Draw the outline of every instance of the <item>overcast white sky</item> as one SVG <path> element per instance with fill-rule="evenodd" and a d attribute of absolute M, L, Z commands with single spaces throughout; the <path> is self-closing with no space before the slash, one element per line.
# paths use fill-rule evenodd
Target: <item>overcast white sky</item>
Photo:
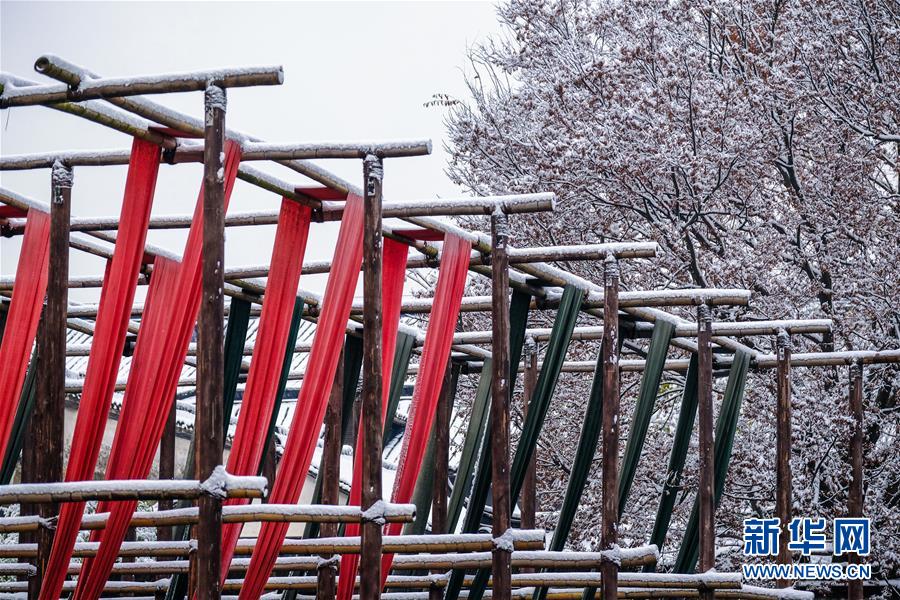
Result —
<path fill-rule="evenodd" d="M 459 195 L 444 173 L 442 111 L 422 106 L 436 92 L 465 98 L 464 74 L 467 47 L 498 31 L 492 2 L 282 2 L 120 2 L 14 2 L 0 1 L 0 69 L 26 78 L 49 81 L 33 72 L 33 62 L 40 54 L 53 53 L 107 76 L 146 74 L 227 66 L 282 64 L 286 77 L 283 86 L 229 90 L 228 124 L 273 142 L 368 139 L 432 138 L 435 152 L 429 157 L 391 160 L 386 163 L 385 194 L 393 200 Z M 45 107 L 24 107 L 0 112 L 0 151 L 4 155 L 55 150 L 120 148 L 130 145 L 129 137 Z M 126 167 L 82 167 L 76 170 L 72 212 L 75 216 L 118 215 Z M 190 214 L 194 208 L 201 177 L 200 165 L 163 166 L 154 202 L 154 214 Z M 275 227 L 229 229 L 225 258 L 229 266 L 268 263 Z M 1 185 L 46 203 L 49 195 L 49 170 L 0 173 Z M 238 180 L 229 211 L 277 208 L 279 198 Z M 336 224 L 313 225 L 306 260 L 331 259 Z M 172 107 L 201 116 L 202 93 L 156 97 Z M 14 275 L 20 240 L 0 240 L 0 275 Z M 72 275 L 102 274 L 102 262 L 76 252 L 71 267 Z M 181 253 L 185 233 L 154 231 L 149 240 Z M 361 161 L 326 161 L 341 176 L 361 179 Z M 300 185 L 310 183 L 297 174 L 277 165 L 266 169 Z M 324 278 L 303 276 L 301 287 L 316 291 L 324 289 Z M 74 290 L 72 300 L 89 300 L 94 295 Z"/>

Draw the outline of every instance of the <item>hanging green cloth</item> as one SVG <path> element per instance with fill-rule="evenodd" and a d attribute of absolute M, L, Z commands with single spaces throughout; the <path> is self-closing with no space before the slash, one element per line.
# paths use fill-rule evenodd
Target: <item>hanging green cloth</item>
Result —
<path fill-rule="evenodd" d="M 290 373 L 303 314 L 304 304 L 303 300 L 298 297 L 295 302 L 282 364 L 280 376 L 273 409 L 268 427 L 266 440 L 263 448 L 266 453 L 269 448 L 277 425 L 277 421 Z M 260 464 L 259 474 L 262 470 L 262 464 Z"/>
<path fill-rule="evenodd" d="M 415 336 L 401 332 L 398 335 L 392 368 L 390 387 L 383 432 L 383 445 L 387 442 L 390 435 L 391 429 L 405 385 L 411 356 L 415 340 Z"/>
<path fill-rule="evenodd" d="M 750 354 L 739 349 L 735 353 L 730 371 L 721 409 L 716 425 L 714 447 L 715 482 L 714 487 L 714 506 L 717 507 L 723 493 L 734 442 L 741 405 L 745 390 L 745 384 L 751 358 Z M 696 497 L 674 569 L 675 573 L 687 573 L 694 570 L 698 559 L 699 549 L 699 501 Z"/>
<path fill-rule="evenodd" d="M 527 466 L 530 461 L 561 370 L 584 294 L 580 289 L 567 285 L 564 290 L 560 305 L 551 333 L 542 368 L 528 408 L 528 412 L 511 470 L 511 501 L 514 505 L 521 490 Z M 463 533 L 472 533 L 478 530 L 490 488 L 492 467 L 491 463 L 490 430 L 489 425 L 485 430 L 481 446 L 481 454 L 475 483 L 469 501 L 463 526 Z M 511 379 L 510 390 L 514 389 L 518 367 L 524 343 L 525 321 L 521 322 L 522 332 L 521 339 L 513 333 L 519 330 L 513 324 L 513 311 L 511 307 Z M 480 600 L 490 575 L 490 569 L 479 569 L 469 591 L 469 600 Z M 446 600 L 457 600 L 464 578 L 464 570 L 453 570 L 445 596 Z M 513 341 L 518 344 L 514 348 Z"/>
<path fill-rule="evenodd" d="M 476 454 L 485 432 L 487 425 L 490 402 L 491 386 L 492 359 L 488 358 L 484 361 L 480 376 L 478 387 L 474 398 L 468 427 L 465 437 L 448 506 L 448 531 L 452 532 L 456 529 L 462 510 L 463 500 L 470 490 L 474 474 Z"/>
<path fill-rule="evenodd" d="M 634 415 L 629 433 L 618 481 L 619 499 L 619 509 L 618 513 L 620 520 L 623 513 L 638 465 L 657 398 L 666 360 L 669 345 L 674 333 L 674 324 L 667 320 L 660 320 L 655 321 L 648 350 L 638 399 L 636 403 Z"/>
<path fill-rule="evenodd" d="M 356 401 L 363 359 L 363 343 L 362 336 L 346 334 L 343 352 L 344 361 L 343 382 L 342 423 L 341 428 L 343 445 L 355 447 L 356 439 L 356 430 L 354 426 L 354 405 Z"/>
<path fill-rule="evenodd" d="M 434 468 L 422 468 L 417 479 L 412 499 L 412 503 L 416 505 L 416 516 L 414 521 L 405 525 L 403 529 L 403 535 L 420 535 L 425 533 L 433 501 L 434 479 Z M 436 430 L 437 419 L 435 419 L 430 433 L 428 445 L 423 460 L 423 465 L 435 465 L 436 440 L 437 428 Z M 450 369 L 451 373 L 449 384 L 449 399 L 451 414 L 455 398 L 460 370 L 457 365 Z"/>
<path fill-rule="evenodd" d="M 680 410 L 672 446 L 667 472 L 653 529 L 649 543 L 656 546 L 661 550 L 664 544 L 680 486 L 681 477 L 689 449 L 691 436 L 697 413 L 698 395 L 698 372 L 699 368 L 697 354 L 692 354 L 685 380 Z M 651 571 L 656 568 L 648 565 L 644 571 Z"/>
<path fill-rule="evenodd" d="M 551 333 L 540 374 L 530 401 L 523 429 L 510 471 L 510 496 L 513 507 L 518 500 L 528 467 L 533 455 L 564 361 L 584 295 L 584 291 L 573 286 L 566 284 Z"/>
<path fill-rule="evenodd" d="M 37 387 L 36 352 L 33 352 L 29 365 L 10 433 L 10 437 L 0 473 L 0 485 L 7 485 L 11 483 L 23 447 L 25 435 L 36 401 Z"/>

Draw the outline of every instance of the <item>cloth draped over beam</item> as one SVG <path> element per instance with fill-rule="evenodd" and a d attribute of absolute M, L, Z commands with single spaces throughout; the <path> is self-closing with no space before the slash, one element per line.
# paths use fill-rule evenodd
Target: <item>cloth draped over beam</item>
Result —
<path fill-rule="evenodd" d="M 649 544 L 655 544 L 661 551 L 664 544 L 679 491 L 682 473 L 685 465 L 697 412 L 698 402 L 698 381 L 699 365 L 698 356 L 695 352 L 691 357 L 685 378 L 680 409 L 675 431 L 665 480 Z M 655 570 L 655 566 L 648 566 L 644 570 Z"/>
<path fill-rule="evenodd" d="M 285 198 L 282 203 L 262 309 L 252 359 L 227 467 L 228 472 L 237 475 L 256 475 L 259 471 L 279 386 L 281 370 L 271 368 L 283 361 L 307 243 L 311 216 L 311 208 Z M 228 567 L 242 527 L 240 523 L 222 525 L 222 581 L 226 578 Z M 225 505 L 245 504 L 247 500 L 227 499 Z"/>
<path fill-rule="evenodd" d="M 382 385 L 381 420 L 383 425 L 390 404 L 391 380 L 398 332 L 403 290 L 408 253 L 408 245 L 386 238 L 383 247 L 382 290 Z M 360 411 L 354 457 L 351 488 L 348 501 L 348 505 L 357 506 L 361 505 L 363 458 L 366 449 L 363 445 L 363 432 L 362 415 Z M 354 554 L 346 554 L 341 557 L 341 572 L 354 574 L 338 580 L 350 582 L 349 590 L 342 589 L 347 585 L 338 586 L 338 599 L 344 593 L 352 595 L 353 583 L 358 566 L 359 556 Z M 360 536 L 360 523 L 346 523 L 344 536 Z"/>
<path fill-rule="evenodd" d="M 159 167 L 161 148 L 156 145 L 135 138 L 132 147 L 117 235 L 112 257 L 106 269 L 88 364 L 66 472 L 66 481 L 80 481 L 93 479 L 106 422 L 122 355 L 141 262 L 144 257 L 145 244 Z M 64 503 L 61 508 L 53 545 L 39 596 L 41 600 L 55 600 L 59 597 L 84 510 L 84 503 Z"/>
<path fill-rule="evenodd" d="M 714 506 L 717 507 L 723 494 L 742 402 L 745 391 L 745 382 L 751 359 L 750 353 L 739 349 L 734 355 L 716 425 L 714 441 Z M 699 549 L 699 498 L 696 496 L 675 565 L 674 573 L 687 573 L 694 570 L 698 559 Z"/>
<path fill-rule="evenodd" d="M 467 277 L 471 242 L 453 234 L 447 234 L 444 238 L 438 279 L 415 386 L 404 435 L 398 469 L 394 483 L 391 501 L 397 503 L 408 503 L 412 497 L 434 421 L 437 403 L 449 359 L 453 336 L 456 326 Z M 382 557 L 381 583 L 383 588 L 394 556 L 389 554 Z M 343 577 L 352 585 L 342 594 L 339 588 L 338 600 L 350 600 L 355 573 L 348 577 Z M 387 535 L 398 535 L 402 530 L 402 524 L 392 523 L 387 526 Z"/>
<path fill-rule="evenodd" d="M 48 273 L 50 221 L 49 214 L 35 209 L 29 209 L 13 290 L 13 295 L 7 319 L 7 323 L 0 348 L 0 457 L 5 456 L 6 452 L 36 335 L 47 287 Z"/>
<path fill-rule="evenodd" d="M 527 466 L 530 462 L 562 368 L 584 295 L 584 291 L 566 284 L 553 326 L 541 370 L 528 409 L 523 429 L 510 472 L 511 500 L 514 506 L 523 485 Z M 471 494 L 463 527 L 463 533 L 477 532 L 483 514 L 491 481 L 491 453 L 488 428 L 485 435 L 476 481 Z M 511 307 L 511 360 L 511 367 L 510 390 L 514 389 L 515 377 L 521 355 L 521 342 L 514 338 L 513 311 Z M 480 600 L 492 571 L 488 569 L 479 569 L 469 591 L 469 599 Z M 454 569 L 447 587 L 446 599 L 456 600 L 463 584 L 464 569 Z"/>
<path fill-rule="evenodd" d="M 182 261 L 178 263 L 158 257 L 154 261 L 154 271 L 159 268 L 168 279 L 171 287 L 162 282 L 149 307 L 157 314 L 145 334 L 138 336 L 142 352 L 139 358 L 137 345 L 126 387 L 122 410 L 109 458 L 106 475 L 107 479 L 143 479 L 149 474 L 170 411 L 200 308 L 202 279 L 203 213 L 204 185 L 201 185 Z M 83 565 L 74 596 L 78 600 L 99 598 L 117 556 L 137 504 L 133 501 L 102 503 L 97 508 L 110 514 L 105 528 L 92 534 L 92 539 L 101 543 L 97 556 Z M 227 210 L 240 162 L 240 145 L 234 142 L 226 142 L 224 168 L 225 197 L 223 211 Z"/>
<path fill-rule="evenodd" d="M 363 217 L 363 199 L 351 193 L 347 199 L 322 306 L 295 412 L 282 457 L 282 461 L 269 499 L 270 503 L 296 503 L 307 475 L 324 416 L 340 354 L 340 350 L 362 264 Z M 290 523 L 269 523 L 262 525 L 240 595 L 242 599 L 256 599 L 261 595 Z M 222 548 L 223 553 L 233 552 L 233 548 Z"/>

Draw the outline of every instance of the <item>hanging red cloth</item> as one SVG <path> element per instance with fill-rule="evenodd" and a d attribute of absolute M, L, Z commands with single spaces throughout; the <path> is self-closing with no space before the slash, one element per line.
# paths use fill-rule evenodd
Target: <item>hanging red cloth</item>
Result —
<path fill-rule="evenodd" d="M 158 276 L 157 269 L 166 281 L 160 285 L 161 294 L 151 301 L 150 308 L 160 312 L 160 317 L 153 315 L 142 344 L 142 355 L 133 361 L 106 473 L 107 479 L 142 479 L 148 476 L 170 410 L 199 311 L 202 280 L 203 204 L 204 190 L 202 184 L 182 261 L 178 263 L 157 257 L 152 279 Z M 99 507 L 110 512 L 106 527 L 93 538 L 101 540 L 97 556 L 83 565 L 74 598 L 98 598 L 110 573 L 136 506 L 136 502 L 110 502 Z M 227 210 L 240 162 L 240 145 L 228 140 L 225 145 L 224 177 L 225 193 L 223 210 Z M 162 325 L 154 327 L 158 317 Z"/>
<path fill-rule="evenodd" d="M 47 285 L 48 272 L 50 220 L 48 213 L 29 208 L 13 289 L 13 295 L 7 319 L 7 325 L 0 347 L 0 457 L 5 456 L 7 446 L 38 327 Z"/>
<path fill-rule="evenodd" d="M 262 308 L 249 372 L 227 466 L 227 472 L 237 475 L 257 475 L 262 457 L 278 389 L 281 371 L 272 367 L 280 364 L 287 343 L 308 236 L 311 217 L 311 208 L 285 198 L 282 203 Z M 242 526 L 239 522 L 222 526 L 222 577 L 224 581 Z M 228 499 L 226 505 L 245 504 L 246 500 Z"/>
<path fill-rule="evenodd" d="M 95 469 L 124 346 L 140 266 L 143 255 L 160 160 L 160 147 L 136 138 L 133 142 L 115 247 L 104 278 L 92 345 L 66 472 L 66 481 L 92 480 Z M 84 503 L 63 503 L 61 508 L 53 545 L 40 595 L 41 600 L 55 600 L 59 598 L 84 510 Z"/>
<path fill-rule="evenodd" d="M 421 468 L 433 422 L 453 339 L 466 282 L 472 243 L 452 234 L 447 234 L 443 243 L 438 281 L 421 357 L 417 379 L 409 412 L 391 502 L 406 503 L 410 502 Z M 382 557 L 381 582 L 383 587 L 391 567 L 393 555 L 387 554 Z M 386 535 L 399 535 L 403 524 L 392 523 L 387 525 Z"/>
<path fill-rule="evenodd" d="M 364 217 L 362 197 L 350 194 L 347 199 L 320 314 L 295 412 L 277 476 L 269 499 L 271 503 L 297 503 L 305 481 L 322 424 L 334 377 L 362 263 L 363 223 Z M 290 523 L 267 522 L 262 525 L 240 595 L 242 599 L 251 598 L 255 600 L 261 595 Z M 223 548 L 222 553 L 233 553 L 233 547 Z"/>
<path fill-rule="evenodd" d="M 385 421 L 391 382 L 392 369 L 397 337 L 408 253 L 408 245 L 386 238 L 383 250 L 382 291 L 382 405 L 381 423 Z M 352 506 L 359 506 L 361 501 L 361 488 L 362 460 L 365 450 L 362 437 L 363 427 L 359 424 L 356 448 L 360 450 L 355 453 L 351 488 L 348 504 Z M 343 593 L 352 594 L 352 585 L 358 566 L 359 556 L 355 554 L 344 554 L 341 559 L 340 573 L 351 573 L 349 577 L 339 578 L 338 597 Z M 348 523 L 345 528 L 345 535 L 349 537 L 360 535 L 360 523 Z M 349 591 L 344 590 L 349 584 Z"/>

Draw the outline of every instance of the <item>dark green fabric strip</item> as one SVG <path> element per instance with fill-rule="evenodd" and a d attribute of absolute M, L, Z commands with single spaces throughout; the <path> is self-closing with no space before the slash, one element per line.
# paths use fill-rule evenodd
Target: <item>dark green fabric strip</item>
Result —
<path fill-rule="evenodd" d="M 36 353 L 33 353 L 28 368 L 11 430 L 6 452 L 0 473 L 0 485 L 7 485 L 11 483 L 23 447 L 26 430 L 35 406 L 37 389 L 36 364 Z"/>
<path fill-rule="evenodd" d="M 229 316 L 227 324 L 224 351 L 224 421 L 224 425 L 226 437 L 230 423 L 236 395 L 236 389 L 239 381 L 243 356 L 243 352 L 246 341 L 250 318 L 251 302 L 237 298 L 232 298 L 229 309 Z M 193 461 L 189 458 L 188 462 L 192 465 Z M 190 472 L 193 473 L 193 466 Z"/>
<path fill-rule="evenodd" d="M 414 521 L 405 525 L 403 529 L 403 535 L 421 535 L 426 531 L 433 500 L 434 482 L 434 469 L 429 466 L 435 464 L 436 440 L 437 431 L 435 427 L 437 421 L 435 420 L 429 437 L 429 441 L 413 494 L 412 503 L 416 505 L 416 517 Z M 454 365 L 451 369 L 450 389 L 449 389 L 451 409 L 455 403 L 455 399 L 460 369 L 458 365 Z"/>
<path fill-rule="evenodd" d="M 691 358 L 685 380 L 680 410 L 675 432 L 669 463 L 651 538 L 649 543 L 657 546 L 661 550 L 664 544 L 680 486 L 681 477 L 686 460 L 690 445 L 691 435 L 696 418 L 698 398 L 697 394 L 698 378 L 698 358 L 695 353 Z M 645 570 L 651 571 L 656 568 L 648 566 Z"/>
<path fill-rule="evenodd" d="M 387 442 L 405 384 L 411 355 L 415 340 L 414 336 L 401 332 L 398 335 L 393 362 L 388 403 L 385 415 L 383 434 L 383 444 Z"/>
<path fill-rule="evenodd" d="M 345 339 L 343 354 L 344 359 L 343 368 L 343 388 L 342 419 L 342 437 L 343 445 L 348 445 L 355 448 L 356 442 L 356 428 L 353 422 L 354 412 L 354 405 L 356 401 L 361 371 L 363 356 L 363 344 L 362 337 L 348 334 Z"/>
<path fill-rule="evenodd" d="M 574 520 L 584 488 L 588 480 L 602 429 L 603 379 L 603 350 L 601 345 L 597 358 L 595 370 L 578 445 L 556 527 L 548 549 L 552 551 L 563 551 Z M 547 587 L 536 589 L 533 598 L 537 600 L 544 600 L 547 595 Z"/>
<path fill-rule="evenodd" d="M 300 326 L 302 322 L 304 303 L 301 298 L 296 297 L 288 334 L 277 391 L 264 445 L 264 452 L 268 451 L 276 429 L 277 421 L 287 384 L 295 351 Z M 262 465 L 265 459 L 263 456 L 258 471 L 261 475 Z"/>
<path fill-rule="evenodd" d="M 466 433 L 454 484 L 451 493 L 448 509 L 448 531 L 455 531 L 462 511 L 463 500 L 470 490 L 474 474 L 476 454 L 487 426 L 487 416 L 489 412 L 491 388 L 492 359 L 488 358 L 484 361 L 472 407 L 468 428 Z"/>
<path fill-rule="evenodd" d="M 619 496 L 618 518 L 622 516 L 636 472 L 657 398 L 670 342 L 674 332 L 674 323 L 660 319 L 654 325 L 646 359 L 646 365 L 643 373 L 640 391 L 626 445 L 618 482 Z"/>
<path fill-rule="evenodd" d="M 533 455 L 564 361 L 584 295 L 583 290 L 567 284 L 562 295 L 561 303 L 554 322 L 543 363 L 534 392 L 529 404 L 526 418 L 510 471 L 510 496 L 513 506 L 517 503 L 529 464 Z"/>
<path fill-rule="evenodd" d="M 223 420 L 226 436 L 231 419 L 243 358 L 243 352 L 249 326 L 251 302 L 238 298 L 232 298 L 229 309 L 229 315 L 226 330 L 224 352 L 225 361 L 224 372 Z M 178 573 L 173 576 L 166 594 L 166 600 L 182 599 L 187 595 L 188 578 L 184 573 Z M 192 437 L 185 463 L 182 478 L 189 479 L 194 475 L 194 438 Z M 174 539 L 184 541 L 190 539 L 190 528 L 185 526 L 177 526 L 174 533 Z M 178 502 L 177 507 L 189 507 L 191 502 Z"/>
<path fill-rule="evenodd" d="M 745 388 L 746 377 L 751 358 L 749 353 L 739 350 L 735 353 L 715 430 L 714 455 L 715 478 L 714 491 L 714 505 L 718 506 L 724 489 Z M 686 573 L 694 571 L 698 559 L 699 549 L 699 506 L 698 499 L 695 495 L 695 499 L 676 562 L 674 570 L 677 573 Z"/>
<path fill-rule="evenodd" d="M 491 457 L 489 416 L 488 401 L 484 418 L 485 424 L 480 440 L 480 457 L 462 528 L 462 533 L 472 533 L 478 531 L 490 489 L 492 464 Z M 510 312 L 510 390 L 514 389 L 523 350 L 531 295 L 514 290 L 511 301 Z M 445 596 L 445 600 L 457 600 L 464 580 L 465 570 L 453 570 Z M 470 588 L 470 599 L 480 600 L 487 582 L 484 572 L 489 575 L 490 570 L 478 570 L 476 584 Z M 483 371 L 479 386 L 486 385 L 489 398 L 492 377 L 490 370 Z"/>

